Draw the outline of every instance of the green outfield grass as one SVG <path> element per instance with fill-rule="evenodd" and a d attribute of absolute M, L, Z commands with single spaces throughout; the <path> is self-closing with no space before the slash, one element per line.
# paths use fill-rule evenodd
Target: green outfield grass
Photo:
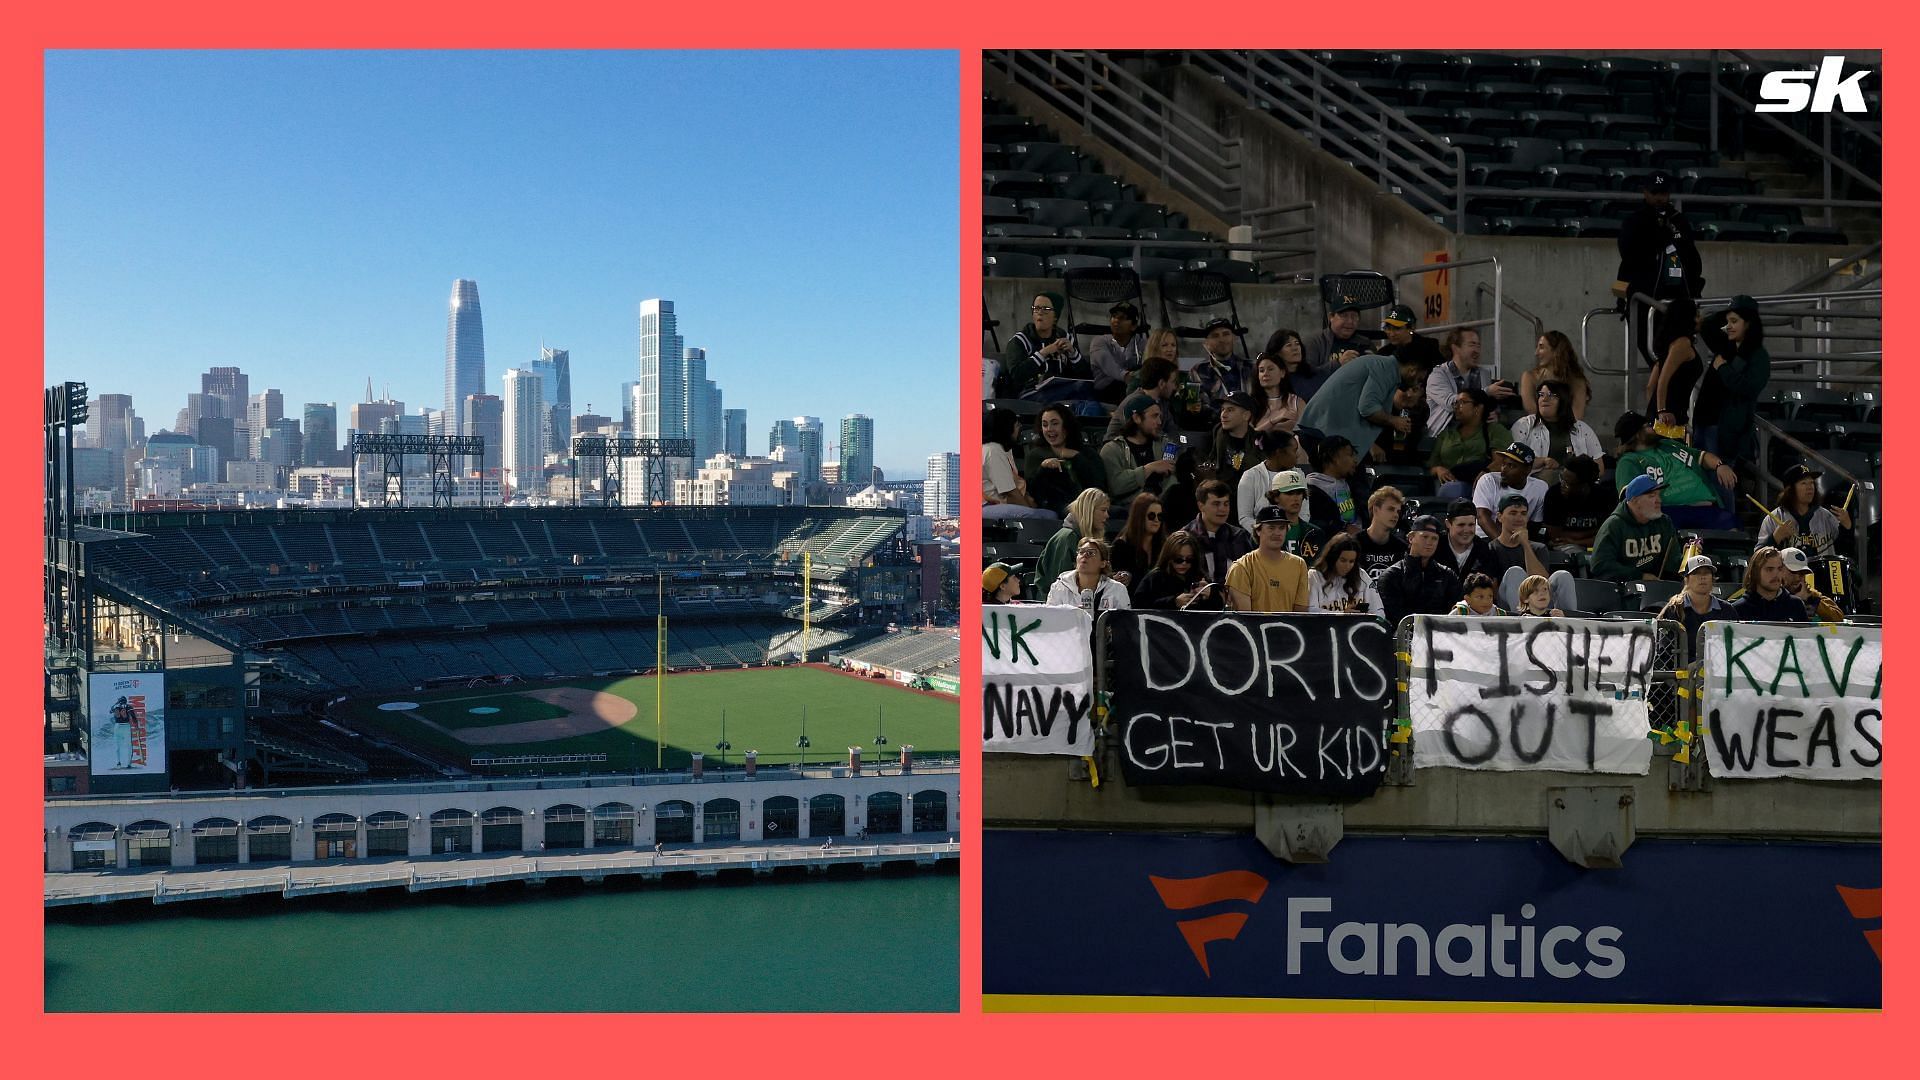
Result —
<path fill-rule="evenodd" d="M 722 711 L 725 715 L 726 765 L 737 766 L 746 750 L 758 750 L 762 765 L 808 762 L 845 762 L 847 746 L 863 746 L 866 761 L 897 758 L 899 747 L 911 743 L 919 754 L 953 755 L 958 749 L 959 712 L 957 700 L 913 692 L 889 683 L 812 668 L 791 667 L 669 675 L 665 678 L 665 769 L 686 769 L 692 752 L 703 752 L 710 766 L 721 766 Z M 458 762 L 479 755 L 607 753 L 605 765 L 498 768 L 499 773 L 651 770 L 655 764 L 655 680 L 649 677 L 563 679 L 494 690 L 463 687 L 363 697 L 342 704 L 340 716 L 363 731 L 437 749 Z M 638 715 L 626 725 L 572 738 L 505 745 L 471 746 L 398 713 L 379 711 L 382 701 L 418 701 L 421 713 L 444 727 L 466 729 L 544 719 L 565 714 L 559 707 L 518 696 L 520 691 L 552 686 L 572 686 L 615 694 L 637 705 Z M 809 750 L 797 750 L 804 708 Z M 484 705 L 500 709 L 498 714 L 475 716 L 467 710 Z M 876 745 L 883 724 L 887 745 Z"/>

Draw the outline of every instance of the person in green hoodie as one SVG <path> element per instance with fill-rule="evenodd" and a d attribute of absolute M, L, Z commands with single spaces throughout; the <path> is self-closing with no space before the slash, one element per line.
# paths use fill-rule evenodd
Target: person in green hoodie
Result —
<path fill-rule="evenodd" d="M 1756 452 L 1754 416 L 1757 404 L 1771 377 L 1771 361 L 1764 344 L 1764 329 L 1757 303 L 1750 295 L 1733 296 L 1728 311 L 1702 317 L 1700 333 L 1712 359 L 1700 389 L 1694 420 L 1696 435 L 1694 442 L 1731 461 L 1752 462 Z"/>
<path fill-rule="evenodd" d="M 1662 512 L 1660 491 L 1666 484 L 1651 474 L 1643 473 L 1634 477 L 1622 491 L 1620 506 L 1601 525 L 1596 536 L 1591 561 L 1592 577 L 1622 582 L 1645 580 L 1677 580 L 1681 549 L 1677 530 L 1670 519 Z"/>

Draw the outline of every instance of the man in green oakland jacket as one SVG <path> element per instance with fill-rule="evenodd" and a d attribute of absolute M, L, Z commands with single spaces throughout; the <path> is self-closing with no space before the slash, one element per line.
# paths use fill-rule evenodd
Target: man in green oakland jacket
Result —
<path fill-rule="evenodd" d="M 1592 577 L 1621 582 L 1645 580 L 1677 580 L 1681 552 L 1678 533 L 1671 520 L 1662 513 L 1660 489 L 1665 485 L 1652 475 L 1642 474 L 1633 478 L 1622 492 L 1621 504 L 1601 525 L 1596 535 L 1591 562 Z"/>

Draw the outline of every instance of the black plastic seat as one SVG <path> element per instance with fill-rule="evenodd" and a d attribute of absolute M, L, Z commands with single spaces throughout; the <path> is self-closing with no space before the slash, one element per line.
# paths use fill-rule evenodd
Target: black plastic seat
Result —
<path fill-rule="evenodd" d="M 1590 133 L 1589 115 L 1577 112 L 1552 109 L 1533 109 L 1520 112 L 1521 121 L 1527 136 L 1562 141 L 1584 137 Z"/>
<path fill-rule="evenodd" d="M 1047 175 L 1046 179 L 1058 197 L 1094 202 L 1117 201 L 1123 198 L 1128 190 L 1119 178 L 1107 174 L 1091 172 L 1056 172 Z"/>
<path fill-rule="evenodd" d="M 983 220 L 988 223 L 1026 223 L 1026 216 L 1020 211 L 1017 200 L 989 195 L 983 197 Z"/>
<path fill-rule="evenodd" d="M 1630 112 L 1615 111 L 1592 114 L 1586 118 L 1588 128 L 1584 133 L 1594 137 L 1630 141 L 1642 141 L 1662 138 L 1666 127 L 1655 111 L 1644 112 Z"/>
<path fill-rule="evenodd" d="M 1576 164 L 1550 163 L 1539 166 L 1537 172 L 1542 183 L 1553 188 L 1577 191 L 1607 191 L 1607 176 L 1603 168 L 1584 163 Z"/>
<path fill-rule="evenodd" d="M 1047 273 L 1044 259 L 1037 255 L 1008 251 L 987 253 L 983 258 L 986 276 L 995 278 L 1008 277 L 1046 277 Z"/>
<path fill-rule="evenodd" d="M 1187 260 L 1186 268 L 1190 271 L 1218 273 L 1234 283 L 1254 284 L 1260 282 L 1261 275 L 1253 263 L 1227 257 L 1229 258 L 1196 258 Z"/>
<path fill-rule="evenodd" d="M 1081 155 L 1075 147 L 1060 143 L 1033 141 L 1022 141 L 1009 146 L 1005 149 L 1017 168 L 1037 173 L 1066 172 L 1080 171 Z"/>
<path fill-rule="evenodd" d="M 1517 114 L 1508 110 L 1463 106 L 1452 109 L 1452 115 L 1456 130 L 1492 137 L 1496 139 L 1524 134 L 1524 125 Z"/>
<path fill-rule="evenodd" d="M 985 194 L 1017 199 L 1054 197 L 1056 189 L 1039 173 L 1016 170 L 983 171 L 982 176 Z"/>
<path fill-rule="evenodd" d="M 1578 140 L 1572 140 L 1567 143 L 1567 152 L 1570 160 L 1580 164 L 1599 168 L 1626 167 L 1639 165 L 1639 156 L 1631 143 L 1617 139 L 1605 139 L 1587 138 Z"/>
<path fill-rule="evenodd" d="M 1766 226 L 1734 221 L 1710 221 L 1704 223 L 1702 227 L 1703 239 L 1714 241 L 1772 242 L 1774 238 L 1773 230 Z"/>
<path fill-rule="evenodd" d="M 1560 141 L 1551 138 L 1516 136 L 1501 139 L 1498 144 L 1502 155 L 1502 163 L 1520 167 L 1533 167 L 1563 161 L 1565 152 Z"/>
<path fill-rule="evenodd" d="M 1713 155 L 1702 145 L 1688 141 L 1673 140 L 1647 139 L 1634 142 L 1634 149 L 1639 157 L 1638 164 L 1672 173 L 1684 169 L 1711 166 Z"/>
<path fill-rule="evenodd" d="M 1737 169 L 1696 167 L 1681 170 L 1679 176 L 1685 193 L 1721 196 L 1735 196 L 1755 193 L 1753 182 L 1745 173 Z"/>
<path fill-rule="evenodd" d="M 1094 223 L 1090 204 L 1082 200 L 1034 198 L 1020 201 L 1020 207 L 1031 223 L 1063 228 Z"/>
<path fill-rule="evenodd" d="M 1113 259 L 1107 256 L 1067 253 L 1050 255 L 1045 262 L 1050 275 L 1061 276 L 1071 270 L 1112 267 Z"/>
<path fill-rule="evenodd" d="M 1418 104 L 1422 106 L 1455 109 L 1476 105 L 1476 95 L 1466 83 L 1440 78 L 1415 79 L 1407 84 L 1408 89 L 1417 97 Z"/>
<path fill-rule="evenodd" d="M 1128 201 L 1093 203 L 1098 215 L 1098 223 L 1136 230 L 1163 227 L 1172 224 L 1165 208 L 1159 204 Z"/>
<path fill-rule="evenodd" d="M 1478 99 L 1479 107 L 1517 112 L 1541 107 L 1545 102 L 1540 88 L 1531 82 L 1513 81 L 1487 81 L 1474 84 L 1473 90 Z"/>

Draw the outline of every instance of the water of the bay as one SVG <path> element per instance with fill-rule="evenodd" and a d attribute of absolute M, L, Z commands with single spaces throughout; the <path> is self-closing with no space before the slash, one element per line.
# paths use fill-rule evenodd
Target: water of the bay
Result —
<path fill-rule="evenodd" d="M 49 910 L 45 930 L 45 1008 L 49 1011 L 952 1011 L 958 1003 L 958 877 L 950 872 L 688 886 L 552 883 L 541 889 L 507 886 L 475 891 L 199 902 L 160 907 L 132 903 Z"/>

